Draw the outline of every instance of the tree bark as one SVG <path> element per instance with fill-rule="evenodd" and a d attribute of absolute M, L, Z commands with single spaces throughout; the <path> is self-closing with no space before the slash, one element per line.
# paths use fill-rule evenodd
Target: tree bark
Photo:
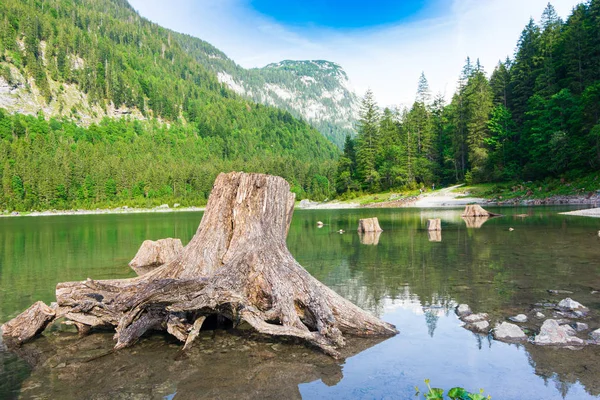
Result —
<path fill-rule="evenodd" d="M 465 207 L 465 211 L 463 212 L 462 217 L 488 217 L 501 216 L 501 214 L 492 213 L 483 209 L 480 205 L 474 204 L 476 205 L 468 205 Z"/>
<path fill-rule="evenodd" d="M 166 330 L 189 346 L 205 318 L 216 314 L 233 322 L 234 326 L 244 321 L 260 332 L 272 335 L 300 338 L 335 357 L 344 343 L 343 333 L 361 336 L 390 336 L 397 333 L 395 327 L 374 317 L 340 296 L 310 275 L 293 257 L 286 246 L 286 238 L 292 216 L 295 196 L 290 192 L 288 183 L 280 177 L 232 172 L 219 175 L 215 182 L 203 217 L 195 236 L 175 259 L 143 275 L 131 279 L 59 283 L 56 290 L 58 307 L 55 317 L 65 317 L 84 327 L 115 327 L 116 350 L 133 344 L 148 330 Z"/>
<path fill-rule="evenodd" d="M 428 219 L 427 224 L 427 230 L 430 231 L 441 231 L 441 219 L 437 218 L 438 219 Z"/>
<path fill-rule="evenodd" d="M 361 219 L 359 221 L 358 229 L 357 229 L 359 233 L 372 232 L 379 232 L 383 231 L 380 226 L 377 217 Z"/>

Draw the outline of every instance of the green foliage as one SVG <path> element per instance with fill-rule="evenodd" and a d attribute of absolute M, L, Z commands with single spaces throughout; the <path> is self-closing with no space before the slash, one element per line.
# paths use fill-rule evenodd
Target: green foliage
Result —
<path fill-rule="evenodd" d="M 321 136 L 305 125 L 293 119 L 286 125 L 270 118 L 280 114 L 270 109 L 260 107 L 265 110 L 246 120 L 239 118 L 240 128 L 231 133 L 235 137 L 202 135 L 193 124 L 162 124 L 156 121 L 144 122 L 106 119 L 85 129 L 68 120 L 46 120 L 31 116 L 0 114 L 0 131 L 7 129 L 0 140 L 0 176 L 1 180 L 0 209 L 25 211 L 29 210 L 109 207 L 123 205 L 149 207 L 165 203 L 187 205 L 203 205 L 218 173 L 233 170 L 268 173 L 282 176 L 292 183 L 300 198 L 307 196 L 320 200 L 330 197 L 333 190 L 334 161 L 335 149 L 330 145 L 331 153 L 323 152 Z M 235 141 L 243 141 L 245 147 L 241 150 Z"/>
<path fill-rule="evenodd" d="M 551 5 L 546 6 L 539 26 L 531 19 L 520 35 L 514 58 L 498 63 L 489 80 L 478 60 L 474 63 L 467 59 L 451 102 L 447 106 L 439 95 L 432 103 L 424 73 L 419 79 L 415 103 L 394 116 L 382 115 L 375 148 L 365 147 L 366 129 L 358 138 L 356 144 L 356 160 L 346 156 L 339 161 L 336 184 L 338 193 L 349 191 L 353 185 L 367 191 L 420 184 L 466 182 L 470 184 L 489 182 L 538 181 L 563 177 L 596 173 L 600 167 L 600 40 L 600 0 L 592 0 L 577 6 L 565 22 L 560 19 Z M 353 174 L 351 167 L 355 161 L 360 173 Z M 377 154 L 374 164 L 366 155 Z"/>
<path fill-rule="evenodd" d="M 443 400 L 446 398 L 453 400 L 482 400 L 491 399 L 491 395 L 485 396 L 482 388 L 479 393 L 471 393 L 467 391 L 461 387 L 455 387 L 451 389 L 446 393 L 446 397 L 444 397 L 444 389 L 438 388 L 431 388 L 429 379 L 426 379 L 425 382 L 428 389 L 426 393 L 421 393 L 418 387 L 415 387 L 416 392 L 416 396 L 423 394 L 423 397 L 428 400 Z"/>

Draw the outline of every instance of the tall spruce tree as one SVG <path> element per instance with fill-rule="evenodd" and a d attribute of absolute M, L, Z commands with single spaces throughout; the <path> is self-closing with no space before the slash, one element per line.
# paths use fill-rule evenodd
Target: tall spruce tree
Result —
<path fill-rule="evenodd" d="M 380 112 L 374 97 L 373 92 L 369 89 L 366 93 L 361 104 L 360 117 L 357 126 L 358 135 L 357 139 L 356 150 L 357 176 L 361 180 L 363 188 L 369 190 L 377 190 L 379 185 L 379 175 L 376 169 L 376 162 L 377 152 L 379 145 L 379 128 Z"/>

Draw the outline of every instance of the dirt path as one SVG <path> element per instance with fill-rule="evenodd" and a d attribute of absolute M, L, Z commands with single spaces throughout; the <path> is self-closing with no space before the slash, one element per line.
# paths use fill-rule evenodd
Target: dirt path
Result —
<path fill-rule="evenodd" d="M 415 207 L 425 208 L 440 207 L 458 207 L 473 203 L 480 204 L 484 204 L 488 201 L 482 198 L 468 197 L 458 197 L 462 195 L 452 191 L 455 189 L 464 185 L 456 185 L 431 192 L 428 192 L 419 196 L 412 206 Z"/>

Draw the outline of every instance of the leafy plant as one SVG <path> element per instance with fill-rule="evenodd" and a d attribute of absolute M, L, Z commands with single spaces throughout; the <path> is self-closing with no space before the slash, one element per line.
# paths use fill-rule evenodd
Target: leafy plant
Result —
<path fill-rule="evenodd" d="M 446 398 L 453 400 L 482 400 L 491 399 L 491 395 L 484 396 L 484 390 L 480 389 L 479 393 L 471 393 L 461 387 L 455 387 L 447 391 Z M 429 379 L 424 379 L 428 389 L 426 393 L 421 393 L 418 387 L 414 387 L 416 391 L 415 396 L 423 395 L 426 400 L 444 400 L 444 389 L 438 388 L 431 388 Z"/>

